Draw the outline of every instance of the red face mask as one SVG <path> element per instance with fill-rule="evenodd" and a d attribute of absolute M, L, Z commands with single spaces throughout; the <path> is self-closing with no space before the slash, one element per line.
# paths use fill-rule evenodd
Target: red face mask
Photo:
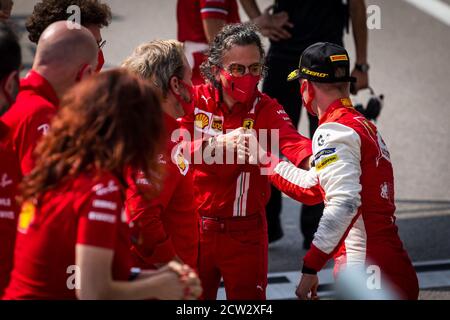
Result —
<path fill-rule="evenodd" d="M 241 103 L 245 103 L 250 101 L 252 97 L 253 98 L 257 88 L 258 83 L 260 80 L 260 76 L 254 76 L 249 73 L 241 77 L 236 77 L 231 75 L 227 72 L 225 70 L 221 70 L 221 74 L 224 76 L 227 81 L 228 85 L 223 87 L 224 91 L 231 97 L 235 100 Z"/>
<path fill-rule="evenodd" d="M 180 79 L 179 78 L 179 82 L 184 86 L 188 93 L 189 101 L 185 101 L 187 100 L 181 95 L 177 94 L 171 89 L 172 92 L 178 102 L 182 107 L 184 111 L 184 114 L 187 115 L 193 113 L 194 109 L 194 94 L 195 94 L 193 86 Z"/>
<path fill-rule="evenodd" d="M 100 48 L 98 54 L 98 61 L 96 71 L 97 73 L 101 71 L 101 70 L 104 65 L 105 61 L 103 52 Z"/>
<path fill-rule="evenodd" d="M 306 89 L 306 85 L 307 85 L 306 81 L 301 84 L 300 93 L 300 94 L 302 98 L 303 104 L 308 112 L 309 113 L 314 116 L 318 116 L 317 115 L 313 110 L 312 107 L 312 102 L 314 98 L 314 91 L 313 93 L 310 89 L 308 92 L 309 99 L 307 102 L 303 97 L 303 95 Z"/>

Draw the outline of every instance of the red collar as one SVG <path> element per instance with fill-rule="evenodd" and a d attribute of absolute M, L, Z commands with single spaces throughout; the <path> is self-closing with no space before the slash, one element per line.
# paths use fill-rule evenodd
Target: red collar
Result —
<path fill-rule="evenodd" d="M 50 83 L 42 76 L 38 72 L 31 70 L 26 76 L 26 77 L 21 80 L 20 87 L 20 91 L 29 90 L 36 92 L 38 95 L 43 97 L 55 106 L 58 106 L 60 101 L 54 89 Z"/>
<path fill-rule="evenodd" d="M 174 130 L 178 129 L 180 126 L 176 119 L 164 112 L 164 122 L 166 127 L 166 131 L 169 136 L 170 138 L 170 136 Z"/>
<path fill-rule="evenodd" d="M 330 104 L 325 113 L 320 119 L 319 121 L 319 125 L 320 125 L 328 121 L 329 118 L 331 117 L 335 110 L 342 108 L 353 108 L 352 102 L 351 102 L 350 98 L 341 98 L 343 99 L 338 99 Z"/>

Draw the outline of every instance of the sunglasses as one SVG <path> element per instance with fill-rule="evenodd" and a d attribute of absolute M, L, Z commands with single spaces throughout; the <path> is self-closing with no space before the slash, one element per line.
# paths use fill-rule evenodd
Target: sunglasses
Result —
<path fill-rule="evenodd" d="M 104 41 L 99 41 L 97 44 L 99 49 L 101 49 L 105 46 L 106 42 L 106 40 L 102 40 Z"/>
<path fill-rule="evenodd" d="M 261 76 L 263 71 L 264 65 L 260 63 L 256 63 L 249 65 L 251 66 L 246 66 L 239 64 L 236 63 L 229 65 L 226 69 L 232 76 L 236 77 L 240 77 L 244 76 L 247 72 L 254 76 Z"/>

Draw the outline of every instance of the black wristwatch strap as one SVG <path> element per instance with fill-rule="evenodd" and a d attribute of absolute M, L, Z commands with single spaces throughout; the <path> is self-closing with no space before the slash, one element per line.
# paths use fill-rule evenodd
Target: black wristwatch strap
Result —
<path fill-rule="evenodd" d="M 308 267 L 304 265 L 302 269 L 302 273 L 305 274 L 316 275 L 317 273 L 317 271 L 313 269 L 309 268 Z"/>

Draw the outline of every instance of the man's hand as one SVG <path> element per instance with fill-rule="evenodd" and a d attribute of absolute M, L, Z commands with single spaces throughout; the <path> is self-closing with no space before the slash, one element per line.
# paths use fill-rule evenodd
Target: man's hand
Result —
<path fill-rule="evenodd" d="M 268 38 L 273 41 L 277 41 L 291 38 L 291 34 L 284 28 L 288 27 L 292 29 L 293 25 L 289 20 L 289 16 L 285 11 L 274 14 L 269 13 L 273 9 L 273 5 L 264 10 L 264 13 L 257 17 L 252 20 L 259 28 L 262 34 Z"/>
<path fill-rule="evenodd" d="M 256 134 L 254 130 L 247 130 L 246 133 L 240 136 L 237 141 L 237 152 L 239 163 L 243 163 L 256 165 L 265 164 L 267 159 L 263 158 L 268 154 L 266 152 L 259 143 Z"/>
<path fill-rule="evenodd" d="M 301 300 L 317 300 L 319 299 L 317 293 L 318 286 L 319 284 L 319 280 L 317 275 L 306 274 L 302 274 L 302 276 L 299 284 L 297 288 L 296 293 L 297 297 Z"/>
<path fill-rule="evenodd" d="M 356 83 L 354 83 L 352 92 L 351 93 L 355 95 L 356 95 L 359 90 L 368 88 L 369 84 L 369 81 L 368 72 L 363 72 L 355 68 L 352 72 L 351 75 L 357 79 Z"/>
<path fill-rule="evenodd" d="M 160 274 L 166 274 L 166 275 L 171 273 L 176 275 L 182 287 L 181 289 L 183 294 L 182 299 L 189 300 L 193 300 L 198 298 L 202 293 L 202 289 L 200 280 L 197 274 L 189 266 L 185 264 L 181 264 L 176 261 L 172 261 L 164 267 L 158 270 Z M 173 282 L 174 290 L 175 292 L 177 289 L 177 284 Z"/>
<path fill-rule="evenodd" d="M 236 129 L 226 134 L 223 134 L 216 136 L 216 143 L 215 148 L 223 148 L 228 151 L 232 150 L 236 150 L 237 146 L 237 141 L 239 137 L 245 133 L 245 129 L 243 127 Z"/>

